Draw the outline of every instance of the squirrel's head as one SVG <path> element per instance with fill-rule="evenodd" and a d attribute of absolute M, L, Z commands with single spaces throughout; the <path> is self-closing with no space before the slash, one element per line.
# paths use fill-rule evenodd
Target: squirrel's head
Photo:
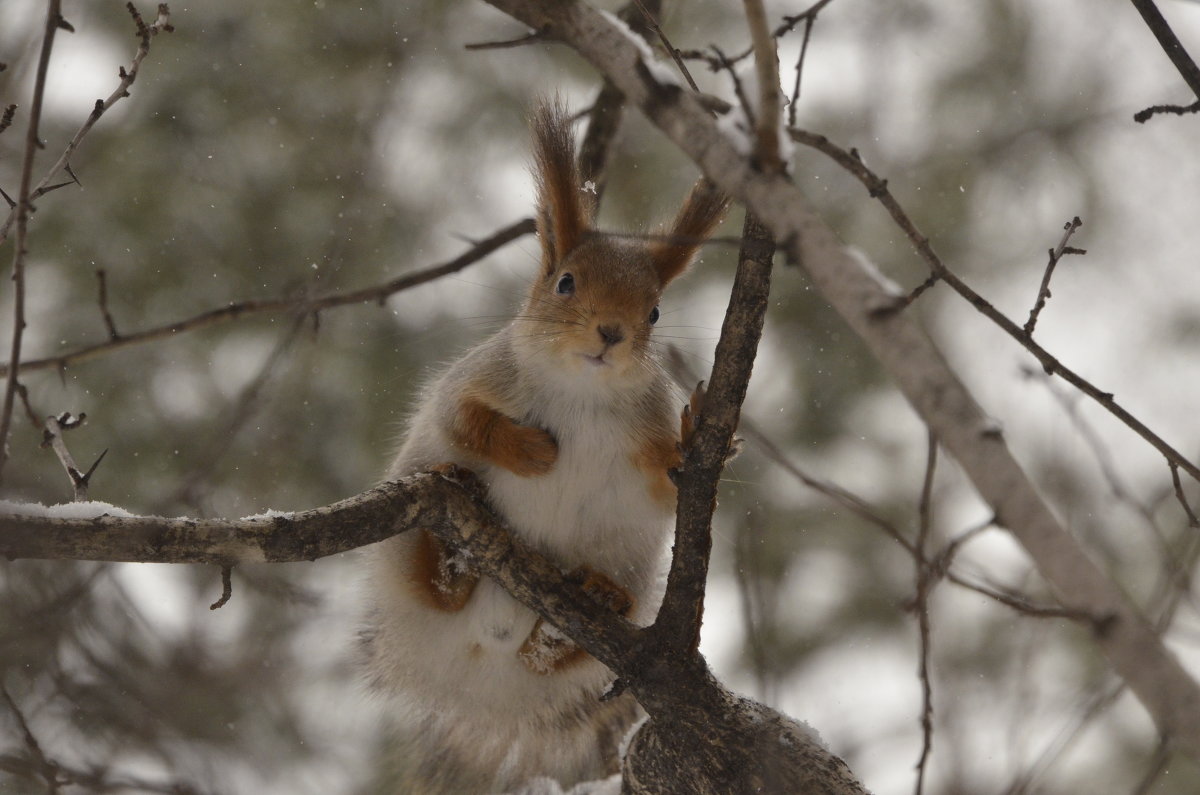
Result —
<path fill-rule="evenodd" d="M 518 324 L 519 346 L 524 353 L 571 379 L 582 377 L 587 384 L 631 385 L 652 377 L 650 335 L 659 315 L 658 303 L 665 287 L 687 268 L 698 248 L 722 219 L 729 199 L 704 179 L 695 185 L 671 225 L 644 242 L 606 234 L 593 229 L 594 201 L 579 179 L 570 118 L 558 102 L 540 105 L 532 121 L 537 191 L 537 228 L 541 246 L 541 266 Z"/>

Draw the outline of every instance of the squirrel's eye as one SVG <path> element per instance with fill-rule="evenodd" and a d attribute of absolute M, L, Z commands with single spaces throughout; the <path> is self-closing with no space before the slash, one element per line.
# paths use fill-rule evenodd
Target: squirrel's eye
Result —
<path fill-rule="evenodd" d="M 656 323 L 659 318 L 660 314 L 659 307 L 655 306 L 651 311 L 649 317 L 649 322 L 652 326 Z"/>
<path fill-rule="evenodd" d="M 574 293 L 575 288 L 575 284 L 573 275 L 569 273 L 565 273 L 559 279 L 556 286 L 556 292 L 560 295 L 570 295 Z"/>

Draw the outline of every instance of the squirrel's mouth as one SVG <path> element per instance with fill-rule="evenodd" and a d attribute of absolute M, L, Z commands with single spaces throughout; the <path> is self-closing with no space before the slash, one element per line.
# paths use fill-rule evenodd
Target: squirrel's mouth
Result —
<path fill-rule="evenodd" d="M 584 354 L 579 354 L 589 365 L 596 367 L 604 367 L 611 366 L 611 364 L 605 357 L 606 351 L 598 355 Z"/>

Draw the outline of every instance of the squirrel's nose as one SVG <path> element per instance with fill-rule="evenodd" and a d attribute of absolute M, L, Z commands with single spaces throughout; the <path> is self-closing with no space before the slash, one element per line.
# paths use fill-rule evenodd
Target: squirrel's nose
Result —
<path fill-rule="evenodd" d="M 601 325 L 597 327 L 597 332 L 606 345 L 611 346 L 620 343 L 625 337 L 624 333 L 619 325 Z"/>

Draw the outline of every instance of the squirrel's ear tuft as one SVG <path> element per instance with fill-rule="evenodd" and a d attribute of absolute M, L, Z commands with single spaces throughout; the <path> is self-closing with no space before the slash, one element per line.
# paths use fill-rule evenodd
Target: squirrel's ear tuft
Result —
<path fill-rule="evenodd" d="M 702 177 L 695 185 L 679 211 L 669 231 L 663 231 L 663 239 L 650 244 L 650 255 L 661 284 L 665 286 L 685 270 L 702 243 L 721 221 L 729 204 L 729 197 Z"/>
<path fill-rule="evenodd" d="M 557 100 L 539 104 L 533 118 L 533 138 L 537 195 L 537 224 L 542 250 L 542 262 L 545 273 L 553 272 L 561 262 L 579 243 L 588 230 L 593 210 L 592 204 L 582 191 L 575 159 L 575 149 L 570 118 L 564 106 Z"/>

